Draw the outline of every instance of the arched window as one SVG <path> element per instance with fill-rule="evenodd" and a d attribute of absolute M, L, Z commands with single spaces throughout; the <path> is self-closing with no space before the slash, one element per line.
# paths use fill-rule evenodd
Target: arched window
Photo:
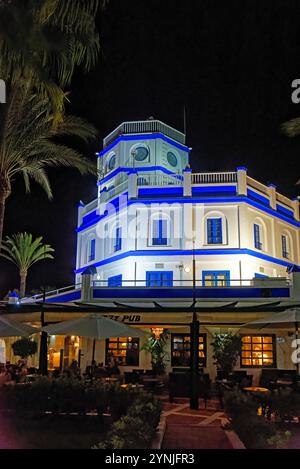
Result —
<path fill-rule="evenodd" d="M 204 219 L 204 224 L 205 234 L 204 239 L 206 240 L 206 244 L 211 245 L 220 245 L 227 244 L 227 222 L 226 218 L 224 214 L 220 212 L 215 211 L 207 214 Z"/>
<path fill-rule="evenodd" d="M 165 246 L 170 245 L 171 241 L 171 220 L 169 214 L 157 213 L 150 217 L 149 238 L 149 244 L 153 246 Z"/>
<path fill-rule="evenodd" d="M 284 231 L 281 235 L 281 254 L 284 259 L 291 259 L 293 258 L 292 245 L 292 240 L 290 235 L 291 234 L 286 231 Z"/>
<path fill-rule="evenodd" d="M 96 254 L 96 238 L 93 236 L 88 239 L 87 246 L 87 262 L 91 262 L 95 260 Z"/>
<path fill-rule="evenodd" d="M 263 250 L 265 251 L 267 250 L 266 241 L 266 228 L 264 223 L 260 218 L 256 218 L 254 221 L 253 230 L 253 241 L 255 249 L 259 250 Z"/>

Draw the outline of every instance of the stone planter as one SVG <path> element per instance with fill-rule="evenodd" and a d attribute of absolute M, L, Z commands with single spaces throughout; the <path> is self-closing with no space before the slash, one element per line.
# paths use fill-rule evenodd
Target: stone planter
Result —
<path fill-rule="evenodd" d="M 159 425 L 158 425 L 156 434 L 153 440 L 151 445 L 151 449 L 161 449 L 163 440 L 166 430 L 167 425 L 166 421 L 166 417 L 165 417 L 162 412 L 160 419 Z"/>

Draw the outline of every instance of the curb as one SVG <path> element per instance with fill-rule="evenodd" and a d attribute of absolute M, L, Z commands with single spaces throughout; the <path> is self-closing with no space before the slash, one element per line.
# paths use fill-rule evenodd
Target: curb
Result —
<path fill-rule="evenodd" d="M 243 443 L 240 439 L 239 437 L 234 430 L 230 430 L 223 427 L 230 422 L 229 421 L 226 417 L 226 419 L 222 419 L 222 425 L 221 425 L 232 447 L 232 449 L 246 449 L 245 445 Z"/>
<path fill-rule="evenodd" d="M 154 438 L 151 445 L 151 449 L 161 449 L 163 440 L 166 430 L 167 427 L 166 418 L 164 415 L 161 415 L 160 420 L 155 437 Z"/>

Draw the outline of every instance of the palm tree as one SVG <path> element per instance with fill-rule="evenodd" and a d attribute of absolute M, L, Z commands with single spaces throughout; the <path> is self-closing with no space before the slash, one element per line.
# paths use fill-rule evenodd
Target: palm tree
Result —
<path fill-rule="evenodd" d="M 20 296 L 24 298 L 26 289 L 26 281 L 29 268 L 36 262 L 46 259 L 54 259 L 51 253 L 55 251 L 50 245 L 42 244 L 42 237 L 39 237 L 34 240 L 32 234 L 27 234 L 26 232 L 16 234 L 11 237 L 6 237 L 6 239 L 2 245 L 2 251 L 0 256 L 12 262 L 18 267 L 20 276 Z"/>
<path fill-rule="evenodd" d="M 66 96 L 63 90 L 70 82 L 76 68 L 80 67 L 87 72 L 95 65 L 100 51 L 100 42 L 95 20 L 100 7 L 104 7 L 108 0 L 11 0 L 7 1 L 3 0 L 0 3 L 0 77 L 13 86 L 30 86 L 43 97 L 48 96 L 48 103 L 56 116 L 61 116 Z"/>
<path fill-rule="evenodd" d="M 81 174 L 91 173 L 96 174 L 96 164 L 73 149 L 61 143 L 58 137 L 67 136 L 75 136 L 86 142 L 96 136 L 96 129 L 81 118 L 73 116 L 66 116 L 54 125 L 54 116 L 47 113 L 47 98 L 41 98 L 35 95 L 31 95 L 28 89 L 26 94 L 22 89 L 16 88 L 10 96 L 10 101 L 0 118 L 0 247 L 2 239 L 4 216 L 6 200 L 10 196 L 12 189 L 12 183 L 18 175 L 23 176 L 26 191 L 30 193 L 30 181 L 33 180 L 43 188 L 50 199 L 53 197 L 46 171 L 47 167 L 65 166 L 79 170 Z"/>

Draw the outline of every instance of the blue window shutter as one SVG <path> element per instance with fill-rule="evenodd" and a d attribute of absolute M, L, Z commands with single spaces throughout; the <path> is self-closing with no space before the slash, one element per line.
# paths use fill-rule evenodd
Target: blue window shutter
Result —
<path fill-rule="evenodd" d="M 117 227 L 116 229 L 116 233 L 115 248 L 114 246 L 115 252 L 120 251 L 122 248 L 122 231 L 121 227 Z"/>
<path fill-rule="evenodd" d="M 108 283 L 108 287 L 121 287 L 122 285 L 122 275 L 116 275 L 118 276 L 113 276 L 108 278 L 107 283 Z"/>
<path fill-rule="evenodd" d="M 167 245 L 168 241 L 167 230 L 167 220 L 160 220 L 160 235 L 161 245 Z"/>
<path fill-rule="evenodd" d="M 258 224 L 254 224 L 254 240 L 255 246 L 256 248 L 261 250 L 262 248 L 262 244 L 260 240 L 260 226 Z"/>
<path fill-rule="evenodd" d="M 152 244 L 155 245 L 167 245 L 168 241 L 167 236 L 167 220 L 157 219 L 158 220 L 153 220 L 153 235 Z"/>
<path fill-rule="evenodd" d="M 158 287 L 169 286 L 173 286 L 173 271 L 150 271 L 146 273 L 146 286 L 149 287 Z"/>
<path fill-rule="evenodd" d="M 211 219 L 207 219 L 207 240 L 208 244 L 221 244 L 223 243 L 222 222 L 222 218 L 215 218 Z"/>
<path fill-rule="evenodd" d="M 152 242 L 155 246 L 156 245 L 158 244 L 159 236 L 159 220 L 153 220 L 153 237 Z"/>
<path fill-rule="evenodd" d="M 93 238 L 90 242 L 90 248 L 89 257 L 89 261 L 91 261 L 95 260 L 95 254 L 96 240 L 94 239 Z"/>

